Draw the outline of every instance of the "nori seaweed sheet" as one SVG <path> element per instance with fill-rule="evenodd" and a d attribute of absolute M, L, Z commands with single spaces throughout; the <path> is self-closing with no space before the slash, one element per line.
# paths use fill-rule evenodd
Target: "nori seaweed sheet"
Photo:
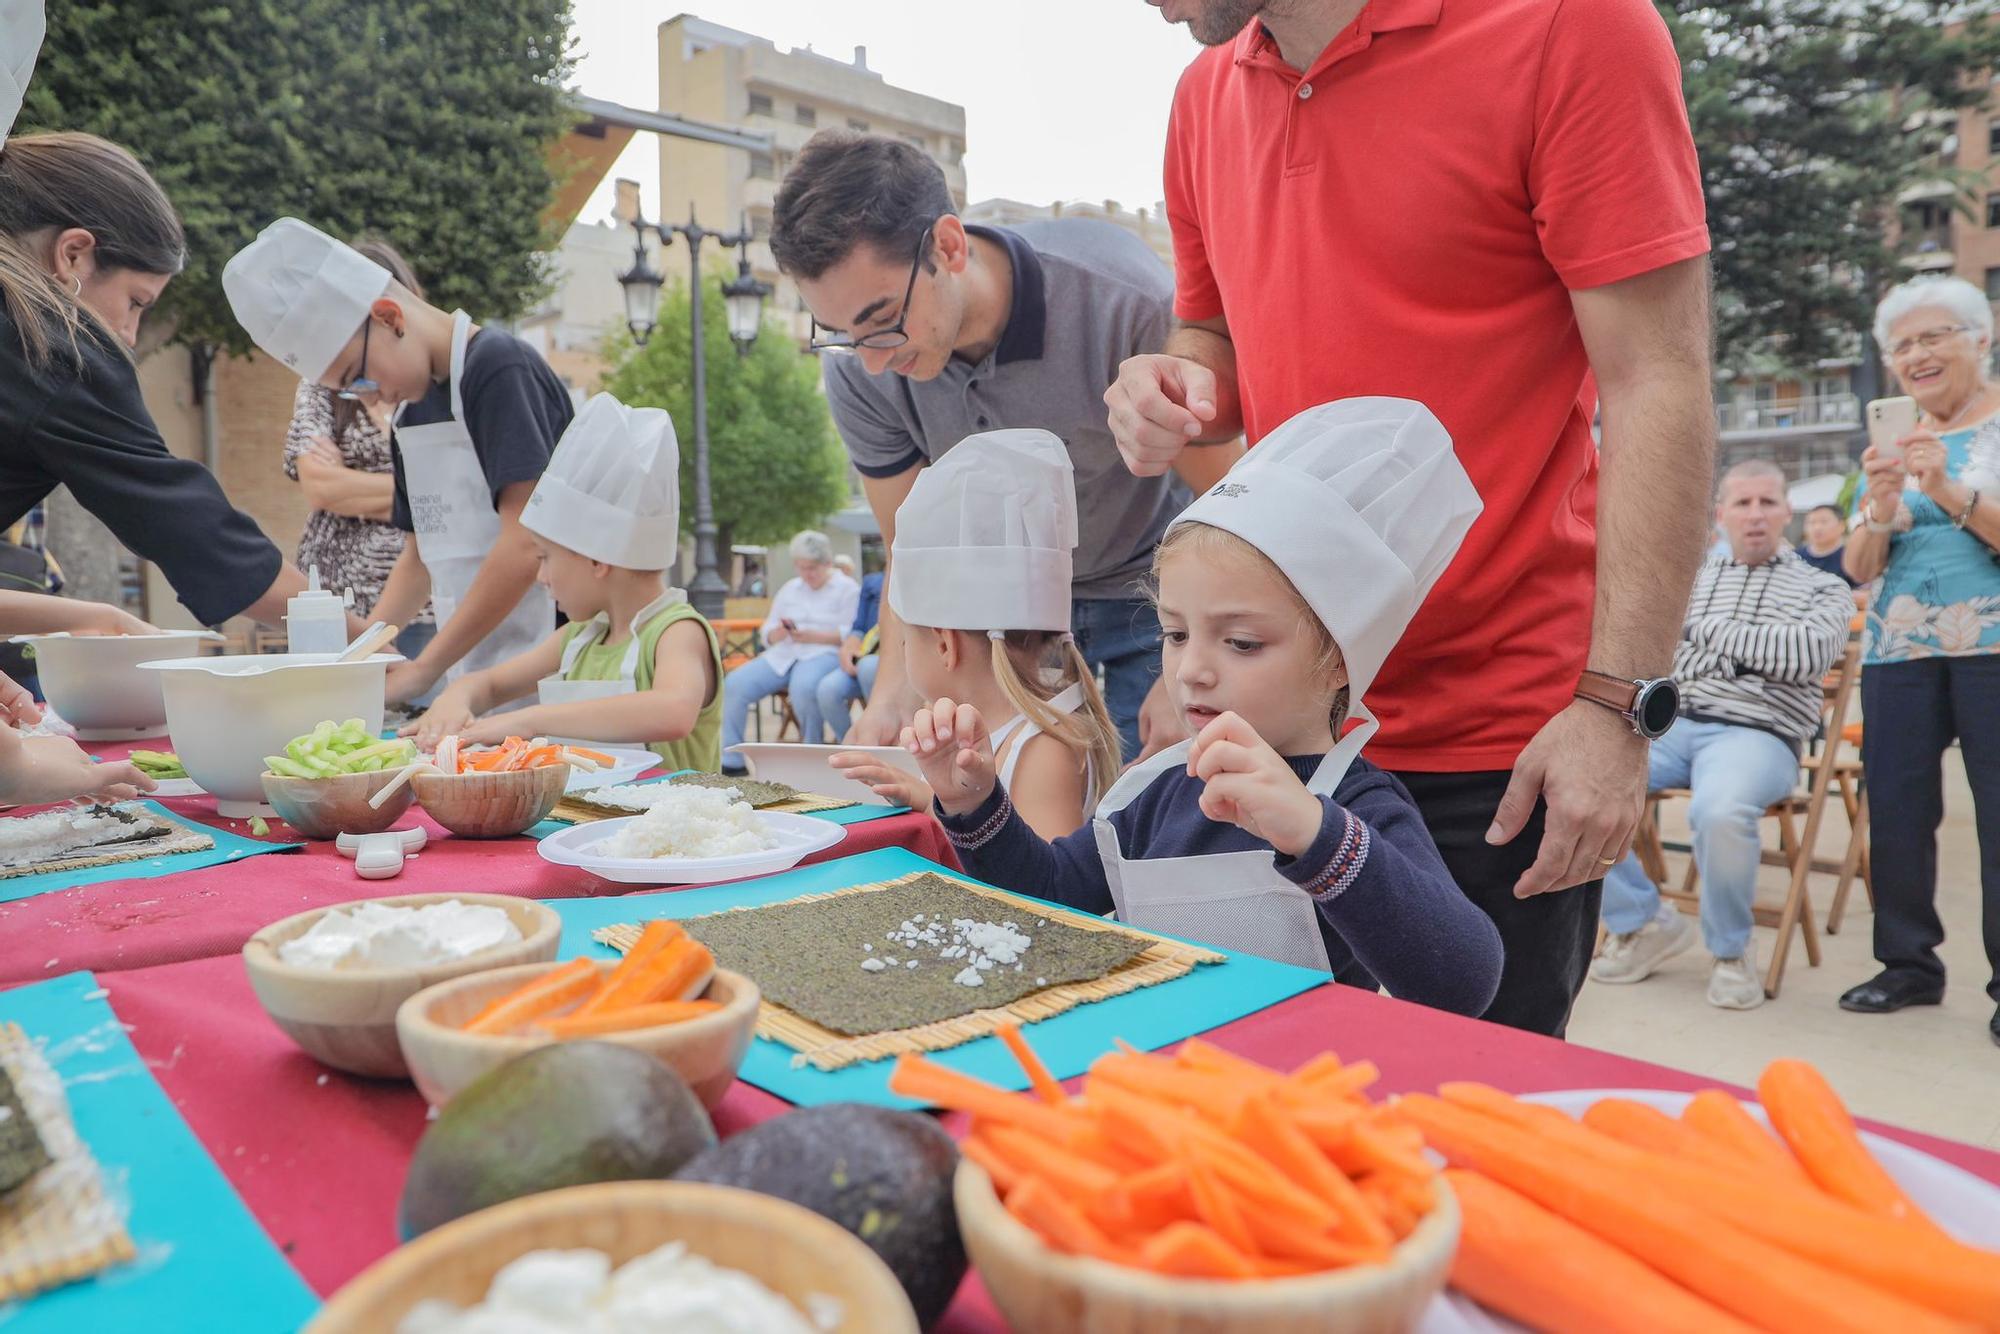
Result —
<path fill-rule="evenodd" d="M 737 777 L 716 773 L 690 773 L 675 776 L 667 780 L 669 784 L 718 789 L 736 788 L 740 798 L 755 808 L 762 808 L 790 801 L 802 795 L 800 790 L 782 783 Z"/>
<path fill-rule="evenodd" d="M 4 1066 L 0 1066 L 0 1196 L 14 1190 L 50 1163 L 51 1159 L 39 1134 L 14 1087 L 10 1074 Z"/>
<path fill-rule="evenodd" d="M 972 892 L 939 875 L 927 873 L 888 889 L 684 919 L 683 928 L 712 951 L 720 966 L 751 976 L 768 1000 L 826 1028 L 851 1036 L 901 1030 L 1002 1006 L 1050 986 L 1098 979 L 1149 948 L 1149 943 L 1121 932 L 1084 930 L 1045 916 L 1029 903 L 1009 904 Z M 967 960 L 939 960 L 937 946 L 904 947 L 887 937 L 918 913 L 996 923 L 1009 922 L 1032 939 L 1019 967 L 997 964 L 985 972 L 982 986 L 965 986 L 953 981 Z M 863 969 L 862 960 L 894 958 L 899 962 L 878 972 Z M 915 969 L 905 966 L 909 957 L 921 960 Z"/>
<path fill-rule="evenodd" d="M 0 854 L 0 869 L 10 870 L 47 863 L 52 865 L 102 854 L 100 850 L 116 847 L 123 851 L 131 844 L 162 838 L 175 832 L 173 827 L 145 812 L 137 812 L 95 803 L 84 810 L 84 814 L 111 820 L 127 827 L 121 832 L 102 831 L 102 836 L 80 838 L 72 844 L 61 838 L 52 838 L 48 844 L 57 850 L 52 852 L 33 847 L 13 853 Z M 34 819 L 58 813 L 47 811 L 23 819 Z"/>

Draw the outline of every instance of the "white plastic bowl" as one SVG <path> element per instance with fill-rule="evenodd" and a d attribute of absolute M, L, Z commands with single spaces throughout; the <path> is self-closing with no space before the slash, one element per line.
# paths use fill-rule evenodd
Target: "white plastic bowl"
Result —
<path fill-rule="evenodd" d="M 171 741 L 191 779 L 216 798 L 219 812 L 232 818 L 272 814 L 263 799 L 261 781 L 266 755 L 281 754 L 286 744 L 326 720 L 338 721 L 358 717 L 370 732 L 380 733 L 385 709 L 386 669 L 401 657 L 382 653 L 353 663 L 335 663 L 330 654 L 305 655 L 247 655 L 150 661 L 138 665 L 160 674 Z"/>
<path fill-rule="evenodd" d="M 199 653 L 203 641 L 222 638 L 208 631 L 166 631 L 155 634 L 122 636 L 24 635 L 9 641 L 33 646 L 41 688 L 57 714 L 76 729 L 78 738 L 87 741 L 130 740 L 159 736 L 165 728 L 167 713 L 158 676 L 138 670 L 146 660 L 189 659 Z"/>

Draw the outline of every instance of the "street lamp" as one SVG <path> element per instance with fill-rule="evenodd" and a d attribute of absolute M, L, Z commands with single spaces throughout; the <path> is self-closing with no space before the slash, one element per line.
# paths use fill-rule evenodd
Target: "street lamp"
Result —
<path fill-rule="evenodd" d="M 759 333 L 763 300 L 772 289 L 752 276 L 746 252 L 750 234 L 747 224 L 734 234 L 702 228 L 691 212 L 687 224 L 656 224 L 634 216 L 635 248 L 632 268 L 618 277 L 623 291 L 628 325 L 637 344 L 643 346 L 656 326 L 660 293 L 665 278 L 649 263 L 645 244 L 647 232 L 655 234 L 664 249 L 678 232 L 686 241 L 690 259 L 695 463 L 695 576 L 689 588 L 690 603 L 706 617 L 719 618 L 725 610 L 727 587 L 718 570 L 717 535 L 711 496 L 702 306 L 703 287 L 700 251 L 704 239 L 739 248 L 739 275 L 723 287 L 730 336 L 740 356 L 746 353 Z"/>

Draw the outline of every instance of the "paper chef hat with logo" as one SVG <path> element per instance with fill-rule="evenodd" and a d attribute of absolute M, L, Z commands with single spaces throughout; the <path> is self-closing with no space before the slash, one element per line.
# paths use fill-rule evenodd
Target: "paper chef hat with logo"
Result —
<path fill-rule="evenodd" d="M 942 629 L 1067 631 L 1070 627 L 1073 549 L 1078 535 L 1073 469 L 1065 446 L 1056 435 L 1037 429 L 1008 429 L 971 435 L 921 471 L 897 513 L 888 599 L 906 624 Z"/>
<path fill-rule="evenodd" d="M 235 317 L 259 348 L 305 379 L 320 381 L 348 342 L 360 332 L 372 305 L 393 282 L 389 272 L 346 245 L 304 222 L 286 216 L 275 221 L 225 265 L 221 281 Z"/>
<path fill-rule="evenodd" d="M 1340 400 L 1302 411 L 1264 438 L 1218 484 L 1174 519 L 1174 526 L 1195 521 L 1231 532 L 1254 546 L 1277 565 L 1328 628 L 1346 661 L 1351 701 L 1358 703 L 1483 508 L 1477 492 L 1454 454 L 1448 433 L 1426 406 L 1409 400 L 1375 397 Z"/>
<path fill-rule="evenodd" d="M 0 141 L 8 136 L 21 108 L 45 34 L 45 17 L 43 0 L 0 0 Z"/>
<path fill-rule="evenodd" d="M 663 409 L 627 407 L 609 394 L 599 393 L 588 400 L 566 429 L 523 511 L 521 524 L 548 540 L 599 562 L 635 570 L 665 570 L 674 563 L 679 543 L 678 443 L 671 416 Z"/>

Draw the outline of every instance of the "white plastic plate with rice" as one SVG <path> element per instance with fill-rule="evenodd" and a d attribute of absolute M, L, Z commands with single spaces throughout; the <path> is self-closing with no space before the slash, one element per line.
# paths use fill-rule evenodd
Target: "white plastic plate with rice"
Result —
<path fill-rule="evenodd" d="M 607 855 L 611 849 L 619 846 L 625 829 L 644 817 L 610 819 L 577 825 L 542 839 L 537 846 L 541 858 L 554 864 L 578 868 L 613 882 L 644 885 L 702 884 L 774 873 L 792 868 L 807 856 L 838 844 L 846 835 L 845 827 L 809 816 L 772 812 L 755 812 L 754 819 L 775 841 L 772 847 L 758 851 L 706 857 L 630 857 Z"/>

